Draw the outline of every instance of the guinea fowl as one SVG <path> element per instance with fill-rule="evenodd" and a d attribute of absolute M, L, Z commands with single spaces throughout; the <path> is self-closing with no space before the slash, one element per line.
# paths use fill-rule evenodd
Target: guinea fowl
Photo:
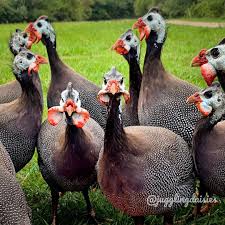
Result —
<path fill-rule="evenodd" d="M 99 124 L 90 117 L 89 112 L 81 107 L 81 103 L 78 92 L 72 88 L 72 83 L 69 83 L 66 90 L 61 93 L 61 97 L 60 106 L 54 106 L 48 110 L 48 121 L 46 120 L 43 124 L 39 135 L 38 144 L 38 160 L 41 172 L 43 177 L 48 184 L 51 190 L 52 200 L 52 224 L 56 225 L 57 209 L 59 197 L 59 192 L 63 193 L 67 191 L 81 191 L 83 194 L 86 202 L 89 215 L 93 217 L 94 213 L 88 195 L 88 188 L 97 180 L 95 167 L 97 162 L 100 150 L 103 145 L 103 130 Z"/>
<path fill-rule="evenodd" d="M 141 125 L 148 125 L 165 127 L 180 135 L 190 146 L 192 138 L 194 127 L 199 118 L 199 115 L 195 107 L 187 107 L 186 98 L 198 90 L 198 88 L 184 81 L 179 79 L 165 71 L 165 70 L 161 61 L 161 51 L 166 38 L 166 24 L 164 19 L 155 8 L 153 9 L 137 21 L 133 26 L 133 28 L 138 28 L 140 33 L 140 38 L 142 41 L 145 37 L 147 44 L 147 48 L 145 58 L 143 75 L 138 104 L 138 116 Z"/>
<path fill-rule="evenodd" d="M 124 126 L 132 126 L 139 125 L 138 114 L 138 101 L 141 84 L 142 76 L 139 63 L 140 61 L 140 42 L 139 40 L 133 32 L 129 29 L 128 31 L 121 35 L 121 36 L 112 47 L 116 52 L 124 56 L 124 57 L 127 61 L 129 65 L 129 84 L 130 100 L 126 105 L 124 109 L 122 114 Z"/>
<path fill-rule="evenodd" d="M 0 209 L 0 224 L 5 225 L 13 225 L 17 224 L 22 225 L 31 225 L 30 218 L 30 209 L 27 204 L 25 198 L 24 194 L 21 188 L 16 179 L 16 175 L 14 167 L 9 155 L 4 147 L 0 141 L 0 202 L 1 200 Z"/>
<path fill-rule="evenodd" d="M 36 143 L 39 130 L 41 125 L 43 106 L 41 85 L 40 80 L 38 74 L 39 64 L 48 62 L 43 57 L 36 55 L 31 52 L 27 50 L 22 50 L 15 58 L 13 64 L 13 72 L 17 80 L 20 84 L 22 89 L 22 93 L 20 97 L 10 103 L 0 104 L 0 139 L 8 152 L 10 156 L 15 167 L 15 170 L 18 171 L 24 167 L 31 159 L 34 153 Z"/>
<path fill-rule="evenodd" d="M 121 95 L 125 98 L 126 103 L 129 99 L 129 94 L 124 88 L 123 76 L 114 68 L 104 76 L 104 81 L 102 90 L 98 93 L 98 98 L 101 103 L 107 105 L 108 113 L 104 141 L 104 148 L 100 151 L 99 159 L 97 164 L 98 180 L 100 187 L 104 194 L 114 207 L 133 217 L 136 225 L 144 225 L 144 216 L 151 215 L 164 215 L 164 224 L 173 224 L 173 212 L 183 204 L 173 202 L 172 207 L 165 206 L 162 202 L 155 205 L 147 204 L 147 200 L 149 196 L 154 196 L 161 199 L 174 198 L 176 195 L 185 198 L 190 198 L 194 191 L 193 166 L 191 153 L 186 142 L 178 135 L 167 129 L 161 127 L 141 126 L 134 126 L 123 128 L 120 106 L 121 100 Z"/>
<path fill-rule="evenodd" d="M 20 84 L 17 80 L 15 80 L 8 83 L 0 85 L 0 104 L 10 102 L 16 99 L 21 96 L 22 90 Z M 28 43 L 28 37 L 27 33 L 20 31 L 22 30 L 17 29 L 16 30 L 11 36 L 9 43 L 9 47 L 13 55 L 16 56 L 21 50 L 22 49 L 27 48 L 29 44 Z"/>
<path fill-rule="evenodd" d="M 208 192 L 210 196 L 214 194 L 224 197 L 225 195 L 225 176 L 224 172 L 225 164 L 225 141 L 224 137 L 225 131 L 225 121 L 221 121 L 225 112 L 225 95 L 221 88 L 220 83 L 214 83 L 209 87 L 203 90 L 196 93 L 188 98 L 187 103 L 194 103 L 204 117 L 198 121 L 196 125 L 195 130 L 193 137 L 193 150 L 195 162 L 196 171 L 200 181 L 200 195 L 205 196 L 206 192 Z"/>
<path fill-rule="evenodd" d="M 68 82 L 72 82 L 75 89 L 79 92 L 82 104 L 83 107 L 89 111 L 92 118 L 96 121 L 104 128 L 106 120 L 106 112 L 104 108 L 98 102 L 96 98 L 99 88 L 94 84 L 89 81 L 74 71 L 62 62 L 58 55 L 56 48 L 56 37 L 54 29 L 48 21 L 48 18 L 45 16 L 40 16 L 34 23 L 30 23 L 26 30 L 30 33 L 29 39 L 31 43 L 38 42 L 40 39 L 46 46 L 47 51 L 51 69 L 51 80 L 48 92 L 47 100 L 48 104 L 48 108 L 57 105 L 60 100 L 60 94 L 64 89 Z"/>
<path fill-rule="evenodd" d="M 200 66 L 202 75 L 207 84 L 207 85 L 211 85 L 215 78 L 218 77 L 218 79 L 224 91 L 225 91 L 225 39 L 223 39 L 218 45 L 208 50 L 206 49 L 202 49 L 199 54 L 199 55 L 195 57 L 192 61 L 192 66 Z"/>

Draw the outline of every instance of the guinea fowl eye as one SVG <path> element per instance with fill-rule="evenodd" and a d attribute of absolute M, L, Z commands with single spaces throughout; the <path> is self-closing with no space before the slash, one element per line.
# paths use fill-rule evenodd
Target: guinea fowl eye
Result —
<path fill-rule="evenodd" d="M 210 53 L 211 53 L 211 54 L 213 58 L 217 58 L 220 54 L 219 49 L 217 48 L 213 48 Z"/>
<path fill-rule="evenodd" d="M 37 25 L 40 29 L 42 26 L 41 22 L 38 22 Z"/>
<path fill-rule="evenodd" d="M 149 15 L 147 18 L 148 21 L 152 21 L 153 19 L 152 15 Z"/>
<path fill-rule="evenodd" d="M 123 77 L 120 82 L 122 85 L 123 83 Z"/>
<path fill-rule="evenodd" d="M 126 36 L 126 40 L 129 41 L 131 40 L 131 35 L 127 35 L 129 36 Z"/>
<path fill-rule="evenodd" d="M 23 36 L 23 38 L 27 38 L 28 34 L 27 36 L 27 33 L 24 33 Z"/>
<path fill-rule="evenodd" d="M 107 82 L 106 78 L 104 78 L 104 79 L 104 83 L 106 86 Z"/>
<path fill-rule="evenodd" d="M 212 97 L 212 91 L 208 91 L 204 93 L 204 96 L 209 99 L 210 98 Z"/>
<path fill-rule="evenodd" d="M 27 54 L 27 59 L 29 60 L 33 58 L 33 55 L 30 53 Z"/>

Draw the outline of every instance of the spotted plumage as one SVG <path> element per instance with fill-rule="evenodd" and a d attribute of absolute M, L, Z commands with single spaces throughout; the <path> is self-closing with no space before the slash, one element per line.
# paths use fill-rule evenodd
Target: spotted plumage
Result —
<path fill-rule="evenodd" d="M 104 194 L 114 207 L 133 217 L 138 225 L 143 224 L 143 217 L 149 215 L 165 215 L 165 223 L 171 224 L 174 211 L 183 205 L 180 203 L 174 203 L 171 208 L 167 206 L 165 208 L 162 203 L 156 206 L 148 205 L 147 198 L 151 196 L 159 197 L 163 199 L 168 198 L 173 198 L 177 195 L 181 197 L 191 198 L 194 190 L 193 166 L 191 152 L 186 142 L 180 136 L 165 128 L 148 126 L 132 126 L 124 128 L 121 119 L 120 101 L 122 95 L 128 98 L 128 94 L 121 86 L 121 79 L 117 78 L 117 86 L 108 79 L 108 72 L 105 78 L 108 82 L 99 93 L 99 100 L 107 105 L 108 113 L 104 142 L 104 147 L 101 151 L 97 165 L 98 177 L 98 181 Z M 140 218 L 141 223 L 137 222 Z M 111 79 L 115 79 L 110 76 Z"/>
<path fill-rule="evenodd" d="M 74 71 L 62 62 L 57 53 L 56 46 L 56 37 L 55 32 L 51 25 L 48 21 L 47 17 L 42 16 L 33 23 L 29 25 L 27 29 L 30 33 L 30 40 L 34 42 L 38 39 L 39 40 L 41 39 L 46 46 L 47 51 L 49 59 L 51 70 L 51 80 L 48 92 L 47 100 L 48 104 L 48 108 L 57 105 L 60 100 L 60 95 L 68 83 L 68 82 L 72 82 L 75 89 L 79 92 L 82 103 L 82 106 L 90 112 L 92 118 L 97 122 L 104 128 L 106 120 L 106 112 L 104 108 L 100 105 L 96 99 L 97 94 L 99 90 L 97 86 L 80 75 Z"/>
<path fill-rule="evenodd" d="M 38 73 L 32 70 L 29 75 L 28 72 L 32 67 L 34 70 L 38 63 L 36 62 L 37 58 L 34 54 L 29 51 L 21 51 L 15 58 L 13 64 L 14 75 L 15 75 L 18 82 L 21 86 L 22 90 L 22 95 L 14 101 L 0 105 L 0 139 L 8 152 L 10 156 L 15 167 L 15 170 L 18 171 L 24 167 L 31 159 L 34 153 L 35 148 L 38 134 L 41 124 L 43 106 L 42 99 L 42 92 L 41 85 Z"/>
<path fill-rule="evenodd" d="M 91 118 L 89 118 L 89 114 L 85 109 L 81 108 L 82 102 L 77 91 L 72 88 L 72 83 L 69 83 L 67 89 L 61 93 L 61 97 L 60 106 L 50 108 L 48 112 L 48 120 L 43 123 L 39 134 L 38 145 L 38 160 L 41 172 L 43 177 L 50 187 L 52 193 L 53 209 L 53 216 L 52 220 L 54 225 L 56 222 L 56 211 L 58 203 L 59 192 L 74 191 L 82 191 L 87 202 L 88 212 L 91 213 L 91 207 L 88 196 L 88 189 L 96 180 L 96 173 L 95 168 L 98 158 L 100 150 L 103 144 L 103 130 L 100 125 Z"/>
<path fill-rule="evenodd" d="M 146 38 L 147 45 L 142 82 L 140 92 L 138 104 L 138 116 L 141 125 L 156 126 L 164 127 L 171 130 L 182 137 L 191 147 L 191 143 L 194 127 L 199 118 L 199 115 L 197 111 L 194 107 L 188 107 L 186 103 L 186 98 L 199 89 L 185 81 L 179 79 L 165 71 L 160 58 L 163 45 L 166 38 L 166 26 L 165 21 L 161 15 L 155 10 L 149 12 L 137 21 L 134 27 L 139 29 L 141 39 Z"/>
<path fill-rule="evenodd" d="M 9 155 L 4 147 L 0 141 L 0 224 L 5 225 L 13 225 L 17 224 L 22 225 L 31 225 L 30 219 L 30 215 L 31 211 L 26 202 L 25 196 L 19 184 L 16 179 L 16 175 L 14 167 Z"/>

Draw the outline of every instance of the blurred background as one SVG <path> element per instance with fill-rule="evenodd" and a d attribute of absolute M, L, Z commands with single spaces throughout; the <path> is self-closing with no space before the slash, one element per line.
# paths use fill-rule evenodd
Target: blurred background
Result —
<path fill-rule="evenodd" d="M 92 20 L 104 20 L 124 18 L 131 18 L 142 15 L 151 7 L 156 6 L 160 8 L 166 17 L 171 18 L 191 18 L 195 17 L 202 18 L 225 18 L 225 0 L 46 0 L 0 0 L 0 23 L 7 23 L 31 21 L 44 14 L 49 16 L 52 21 L 69 21 Z"/>

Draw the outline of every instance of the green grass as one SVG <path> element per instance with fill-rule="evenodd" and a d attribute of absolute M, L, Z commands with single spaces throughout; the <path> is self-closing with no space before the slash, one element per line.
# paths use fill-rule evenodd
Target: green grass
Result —
<path fill-rule="evenodd" d="M 125 60 L 110 49 L 115 40 L 119 37 L 122 32 L 131 27 L 133 20 L 97 22 L 61 23 L 54 23 L 57 34 L 57 46 L 58 52 L 63 61 L 92 81 L 99 85 L 101 84 L 103 74 L 115 65 L 127 78 L 128 72 L 128 66 Z M 169 25 L 168 36 L 163 52 L 162 56 L 165 67 L 168 71 L 181 78 L 201 87 L 205 86 L 204 82 L 200 75 L 199 68 L 190 68 L 191 59 L 198 53 L 201 48 L 208 48 L 214 46 L 224 37 L 225 29 L 219 28 L 213 29 L 207 28 L 187 27 Z M 41 176 L 37 164 L 37 155 L 33 159 L 23 170 L 18 173 L 18 178 L 26 194 L 28 202 L 32 209 L 33 213 L 33 225 L 45 225 L 49 223 L 50 213 L 50 193 L 48 188 Z M 77 193 L 67 193 L 60 201 L 59 216 L 60 224 L 67 225 L 75 225 L 87 224 L 85 213 L 85 204 L 81 194 Z M 131 219 L 114 209 L 106 200 L 98 188 L 91 192 L 91 200 L 96 211 L 97 217 L 102 224 L 125 225 L 133 224 Z M 11 65 L 12 57 L 8 49 L 8 40 L 11 32 L 18 28 L 24 29 L 26 24 L 9 24 L 0 26 L 1 33 L 0 38 L 0 85 L 14 78 L 11 72 Z M 210 217 L 206 216 L 198 219 L 194 224 L 225 224 L 225 219 L 224 215 L 225 211 L 224 202 L 221 205 L 214 208 Z M 42 82 L 44 93 L 45 100 L 50 77 L 50 71 L 48 65 L 43 65 L 40 70 L 40 75 Z M 147 218 L 146 225 L 162 224 L 162 218 L 158 216 L 152 216 Z M 33 51 L 42 55 L 46 56 L 45 48 L 41 43 L 33 47 Z M 176 215 L 176 219 L 180 219 L 182 215 L 188 212 L 190 208 L 179 211 Z M 145 44 L 143 41 L 142 46 L 142 63 L 145 53 Z M 45 108 L 44 118 L 46 118 L 46 106 Z"/>
<path fill-rule="evenodd" d="M 214 22 L 218 23 L 216 22 L 221 23 L 219 22 L 223 23 L 225 22 L 225 18 L 203 18 L 205 17 L 201 18 L 194 18 L 182 17 L 184 18 L 180 18 L 178 19 L 184 20 L 198 22 Z"/>

